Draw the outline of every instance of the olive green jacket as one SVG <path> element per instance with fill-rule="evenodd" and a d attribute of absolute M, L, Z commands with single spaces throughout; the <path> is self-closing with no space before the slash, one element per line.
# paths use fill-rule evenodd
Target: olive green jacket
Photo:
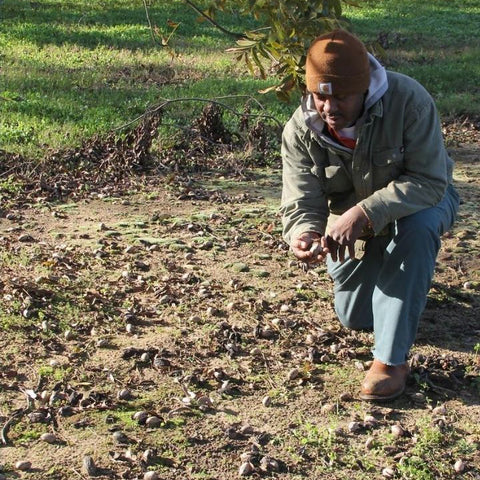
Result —
<path fill-rule="evenodd" d="M 339 215 L 355 205 L 361 206 L 371 220 L 374 234 L 381 234 L 395 220 L 436 204 L 441 200 L 452 177 L 453 164 L 444 146 L 438 115 L 432 98 L 418 82 L 404 75 L 385 71 L 374 58 L 370 57 L 372 68 L 372 79 L 362 118 L 357 122 L 358 136 L 356 149 L 351 150 L 339 144 L 323 133 L 323 121 L 314 108 L 311 96 L 306 96 L 285 127 L 282 140 L 283 184 L 281 211 L 283 218 L 284 237 L 287 242 L 307 231 L 324 234 Z"/>

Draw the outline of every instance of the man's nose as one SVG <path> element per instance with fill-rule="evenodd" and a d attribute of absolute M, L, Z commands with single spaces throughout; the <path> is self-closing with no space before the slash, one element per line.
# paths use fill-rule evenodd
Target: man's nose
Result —
<path fill-rule="evenodd" d="M 327 98 L 324 103 L 324 110 L 328 113 L 335 112 L 336 110 L 336 103 L 334 99 L 332 98 Z"/>

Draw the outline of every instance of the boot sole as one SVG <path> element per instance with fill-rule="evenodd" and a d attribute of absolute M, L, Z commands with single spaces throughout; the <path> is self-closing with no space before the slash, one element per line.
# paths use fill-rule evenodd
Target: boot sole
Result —
<path fill-rule="evenodd" d="M 378 401 L 378 402 L 394 400 L 403 394 L 405 390 L 405 386 L 400 390 L 390 395 L 386 396 L 377 395 L 373 394 L 368 394 L 360 393 L 359 397 L 360 397 L 361 400 L 372 401 Z"/>

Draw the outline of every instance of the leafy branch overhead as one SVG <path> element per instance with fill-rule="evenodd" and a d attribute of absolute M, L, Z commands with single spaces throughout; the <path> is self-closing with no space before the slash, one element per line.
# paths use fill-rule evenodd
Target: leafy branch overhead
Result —
<path fill-rule="evenodd" d="M 252 75 L 259 74 L 263 79 L 272 76 L 276 79 L 274 84 L 261 92 L 265 93 L 273 90 L 281 100 L 288 100 L 291 92 L 296 89 L 304 90 L 304 74 L 305 54 L 309 44 L 317 36 L 339 27 L 348 28 L 348 22 L 342 15 L 342 3 L 354 6 L 358 6 L 355 2 L 344 0 L 211 0 L 207 9 L 201 10 L 190 0 L 184 1 L 200 14 L 202 19 L 210 22 L 224 33 L 236 38 L 236 45 L 226 50 L 236 55 L 237 61 L 244 61 Z M 242 16 L 254 17 L 258 24 L 258 28 L 240 34 L 227 31 L 214 20 L 218 11 L 236 13 Z"/>

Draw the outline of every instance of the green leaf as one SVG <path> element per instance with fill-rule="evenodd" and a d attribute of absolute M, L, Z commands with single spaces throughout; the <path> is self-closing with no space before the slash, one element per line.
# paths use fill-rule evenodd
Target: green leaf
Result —
<path fill-rule="evenodd" d="M 258 68 L 262 79 L 265 79 L 266 77 L 265 70 L 261 62 L 258 57 L 257 52 L 254 50 L 253 49 L 251 53 L 254 61 Z"/>
<path fill-rule="evenodd" d="M 207 12 L 213 16 L 213 10 L 233 8 L 241 15 L 252 17 L 258 20 L 260 24 L 260 28 L 243 32 L 243 38 L 236 40 L 235 47 L 229 48 L 226 52 L 231 52 L 244 60 L 247 68 L 251 74 L 259 73 L 265 79 L 267 70 L 280 78 L 285 75 L 288 79 L 281 79 L 281 88 L 275 87 L 278 96 L 286 99 L 294 88 L 302 88 L 302 81 L 304 73 L 305 53 L 312 39 L 321 34 L 337 28 L 346 22 L 340 19 L 342 12 L 342 1 L 346 4 L 353 4 L 359 0 L 239 0 L 232 1 L 224 0 L 207 0 Z M 266 90 L 271 91 L 269 86 Z"/>
<path fill-rule="evenodd" d="M 244 39 L 240 39 L 236 41 L 237 45 L 238 45 L 241 47 L 250 47 L 254 46 L 257 42 L 253 40 Z"/>
<path fill-rule="evenodd" d="M 273 85 L 271 86 L 266 88 L 258 91 L 260 94 L 265 94 L 275 90 L 277 90 L 278 86 L 277 85 Z"/>

